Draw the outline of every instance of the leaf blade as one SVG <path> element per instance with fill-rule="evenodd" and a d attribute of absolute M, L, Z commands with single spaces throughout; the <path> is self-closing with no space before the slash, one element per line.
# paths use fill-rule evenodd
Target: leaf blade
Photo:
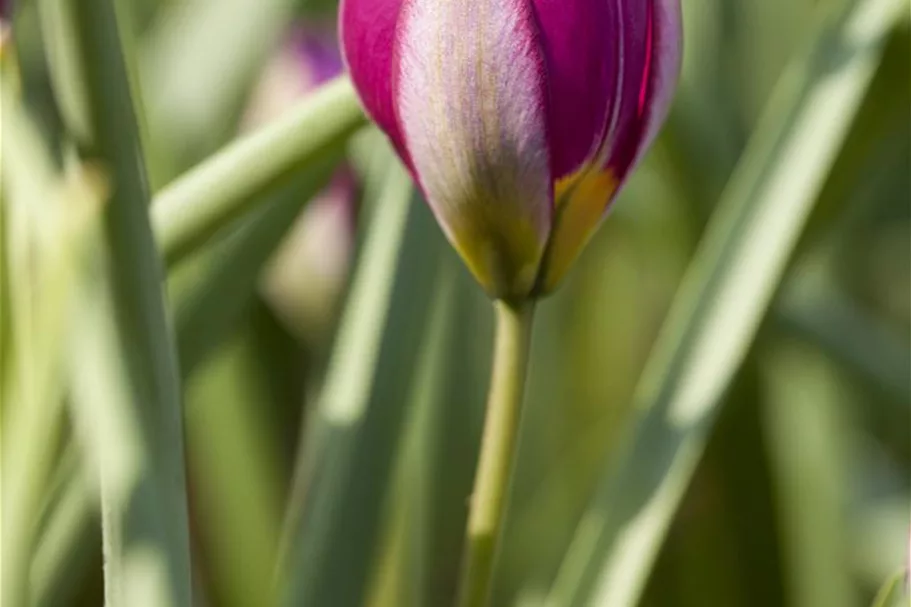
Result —
<path fill-rule="evenodd" d="M 550 596 L 551 604 L 630 606 L 637 602 L 658 549 L 700 456 L 723 394 L 763 319 L 829 169 L 877 67 L 887 34 L 898 15 L 898 3 L 888 0 L 869 0 L 848 8 L 837 25 L 824 28 L 810 52 L 786 73 L 767 115 L 737 170 L 709 227 L 636 394 L 639 416 L 629 448 L 613 475 L 608 477 L 581 524 Z"/>

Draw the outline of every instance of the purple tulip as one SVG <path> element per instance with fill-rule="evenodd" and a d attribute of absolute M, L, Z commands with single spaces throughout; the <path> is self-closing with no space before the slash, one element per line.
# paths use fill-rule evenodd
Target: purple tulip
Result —
<path fill-rule="evenodd" d="M 345 58 L 355 86 L 369 114 L 388 136 L 424 193 L 443 230 L 481 284 L 496 298 L 522 299 L 552 291 L 595 230 L 620 187 L 654 139 L 667 113 L 679 73 L 681 53 L 680 0 L 341 0 L 341 34 Z"/>

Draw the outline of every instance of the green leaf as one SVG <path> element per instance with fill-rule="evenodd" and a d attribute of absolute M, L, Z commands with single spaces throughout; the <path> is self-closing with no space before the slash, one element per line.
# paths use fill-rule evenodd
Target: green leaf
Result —
<path fill-rule="evenodd" d="M 908 575 L 905 569 L 897 572 L 889 579 L 884 584 L 875 597 L 871 607 L 899 607 L 899 601 L 906 592 L 903 592 L 903 586 L 905 585 Z"/>
<path fill-rule="evenodd" d="M 348 139 L 366 121 L 350 81 L 343 76 L 317 90 L 296 108 L 266 127 L 229 145 L 157 193 L 152 206 L 152 222 L 159 248 L 168 265 L 172 266 L 202 245 L 220 229 L 264 200 L 263 195 L 285 183 L 299 171 L 318 161 Z"/>
<path fill-rule="evenodd" d="M 776 321 L 781 327 L 813 344 L 837 362 L 843 364 L 846 370 L 852 371 L 888 396 L 890 400 L 900 405 L 895 407 L 896 420 L 907 414 L 910 400 L 908 371 L 911 367 L 911 349 L 896 335 L 890 331 L 843 293 L 833 287 L 824 286 L 814 292 L 804 294 L 802 290 L 786 288 L 776 307 Z"/>
<path fill-rule="evenodd" d="M 451 327 L 439 345 L 437 375 L 416 394 L 421 412 L 418 420 L 414 464 L 417 469 L 412 475 L 411 498 L 415 517 L 408 520 L 407 551 L 409 604 L 430 605 L 445 603 L 453 597 L 460 572 L 469 507 L 465 497 L 471 494 L 480 443 L 493 337 L 492 306 L 454 251 L 448 248 L 444 253 L 444 262 L 455 276 L 454 284 L 447 293 Z"/>
<path fill-rule="evenodd" d="M 40 538 L 36 546 L 30 573 L 31 600 L 34 607 L 51 607 L 73 604 L 86 574 L 94 562 L 100 541 L 99 525 L 97 520 L 98 498 L 94 491 L 94 483 L 89 481 L 83 468 L 84 464 L 75 446 L 71 445 L 62 457 L 48 496 Z"/>
<path fill-rule="evenodd" d="M 69 0 L 39 0 L 37 4 L 50 72 L 57 104 L 66 127 L 70 135 L 80 142 L 88 142 L 91 138 L 91 121 L 86 103 L 88 95 L 86 80 L 80 63 L 81 49 L 81 42 L 75 27 L 73 11 L 80 8 Z"/>
<path fill-rule="evenodd" d="M 434 605 L 450 602 L 458 577 L 468 511 L 466 496 L 471 493 L 479 446 L 489 368 L 490 348 L 493 339 L 490 301 L 477 285 L 454 250 L 445 246 L 440 273 L 434 289 L 432 315 L 419 353 L 410 391 L 407 434 L 400 449 L 393 498 L 385 506 L 387 535 L 372 583 L 369 606 L 380 607 L 387 605 Z"/>
<path fill-rule="evenodd" d="M 206 558 L 200 565 L 207 580 L 207 592 L 210 603 L 228 607 L 275 607 L 276 590 L 274 577 L 281 521 L 283 480 L 276 462 L 274 440 L 268 418 L 271 404 L 269 378 L 261 368 L 272 363 L 256 346 L 254 332 L 249 324 L 245 324 L 186 382 L 188 457 L 194 482 L 194 503 L 198 516 L 196 530 L 200 552 Z"/>
<path fill-rule="evenodd" d="M 77 274 L 76 264 L 87 240 L 86 226 L 98 209 L 97 193 L 86 186 L 76 168 L 66 182 L 56 174 L 48 151 L 43 147 L 37 129 L 14 94 L 9 71 L 3 69 L 0 90 L 0 117 L 3 127 L 1 169 L 3 175 L 2 232 L 4 288 L 3 314 L 9 316 L 0 344 L 3 348 L 2 384 L 0 388 L 3 415 L 0 460 L 2 464 L 2 542 L 3 582 L 0 603 L 14 605 L 25 604 L 28 595 L 30 567 L 39 525 L 38 517 L 45 485 L 53 461 L 63 412 L 63 358 L 58 346 L 66 338 Z"/>
<path fill-rule="evenodd" d="M 164 449 L 153 429 L 148 427 L 150 413 L 141 408 L 155 406 L 154 401 L 142 401 L 137 398 L 128 365 L 135 354 L 126 349 L 122 331 L 115 321 L 117 313 L 113 289 L 108 279 L 109 267 L 101 247 L 97 247 L 85 264 L 85 277 L 77 298 L 78 323 L 74 323 L 69 348 L 71 397 L 75 422 L 84 441 L 84 454 L 96 487 L 100 488 L 105 576 L 105 603 L 114 607 L 140 605 L 163 607 L 190 605 L 189 543 L 186 527 L 173 528 L 182 522 L 164 518 L 182 507 L 183 522 L 186 526 L 186 505 L 182 478 L 179 486 L 163 478 L 161 453 Z M 182 461 L 182 445 L 178 436 L 177 446 Z"/>
<path fill-rule="evenodd" d="M 411 179 L 398 163 L 388 173 L 374 211 L 336 341 L 324 388 L 306 434 L 299 476 L 307 486 L 304 500 L 293 503 L 286 533 L 295 541 L 289 550 L 287 605 L 360 605 L 365 594 L 385 493 L 390 481 L 411 382 L 407 380 L 415 367 L 425 327 L 442 239 L 425 205 L 414 203 Z"/>
<path fill-rule="evenodd" d="M 261 269 L 281 243 L 284 235 L 292 226 L 295 218 L 310 200 L 329 180 L 342 155 L 339 150 L 331 150 L 261 203 L 261 207 L 251 213 L 252 217 L 245 218 L 242 225 L 212 252 L 204 262 L 210 268 L 179 301 L 176 307 L 176 327 L 182 374 L 185 378 L 220 344 L 223 339 L 237 324 L 254 297 Z"/>
<path fill-rule="evenodd" d="M 451 256 L 445 256 L 432 295 L 431 311 L 412 378 L 407 407 L 408 414 L 400 445 L 389 495 L 384 506 L 382 543 L 376 553 L 377 563 L 371 582 L 368 604 L 377 606 L 402 604 L 411 605 L 422 604 L 429 557 L 425 552 L 424 538 L 428 536 L 431 511 L 427 500 L 434 473 L 431 454 L 434 439 L 433 420 L 441 406 L 448 404 L 446 396 L 446 380 L 452 365 L 452 346 L 456 327 L 458 298 L 455 289 L 455 269 L 452 264 L 459 262 Z"/>
<path fill-rule="evenodd" d="M 788 574 L 789 604 L 801 607 L 849 607 L 858 604 L 859 592 L 852 575 L 849 507 L 851 503 L 849 471 L 856 458 L 850 418 L 846 415 L 846 399 L 850 386 L 823 360 L 805 347 L 785 341 L 770 348 L 762 348 L 761 364 L 767 400 L 763 413 L 766 443 L 774 481 L 778 517 L 782 530 L 783 553 Z"/>
<path fill-rule="evenodd" d="M 864 0 L 840 12 L 836 20 L 823 26 L 808 52 L 788 69 L 709 226 L 634 398 L 638 414 L 628 448 L 608 475 L 583 519 L 552 589 L 549 604 L 621 607 L 636 605 L 663 538 L 697 464 L 729 383 L 740 365 L 773 298 L 816 199 L 877 68 L 888 33 L 900 14 L 901 3 L 893 0 Z"/>
<path fill-rule="evenodd" d="M 148 217 L 149 196 L 142 152 L 142 140 L 134 104 L 141 106 L 129 74 L 130 33 L 119 28 L 123 8 L 117 0 L 90 0 L 72 8 L 77 35 L 82 42 L 81 68 L 86 78 L 93 146 L 85 151 L 88 156 L 98 159 L 113 192 L 104 210 L 103 243 L 87 262 L 87 279 L 80 296 L 83 316 L 77 324 L 72 378 L 79 393 L 77 412 L 85 422 L 90 460 L 100 467 L 102 494 L 102 519 L 106 568 L 106 603 L 111 607 L 126 605 L 190 606 L 192 599 L 181 396 L 176 354 L 165 310 L 161 281 L 163 273 Z"/>

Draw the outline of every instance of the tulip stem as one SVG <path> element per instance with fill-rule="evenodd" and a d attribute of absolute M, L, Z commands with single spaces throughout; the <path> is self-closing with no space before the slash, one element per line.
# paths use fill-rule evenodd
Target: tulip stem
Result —
<path fill-rule="evenodd" d="M 534 303 L 513 304 L 498 300 L 496 304 L 497 326 L 491 379 L 480 455 L 470 509 L 458 606 L 463 607 L 484 607 L 489 599 L 491 581 L 506 507 L 515 452 L 527 370 Z"/>

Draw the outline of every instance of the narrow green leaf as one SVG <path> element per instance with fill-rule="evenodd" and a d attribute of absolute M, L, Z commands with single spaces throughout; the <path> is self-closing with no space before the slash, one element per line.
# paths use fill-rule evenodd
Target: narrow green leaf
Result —
<path fill-rule="evenodd" d="M 550 595 L 551 605 L 600 605 L 604 607 L 623 607 L 636 605 L 667 528 L 694 471 L 728 385 L 746 353 L 774 295 L 825 178 L 846 135 L 879 62 L 887 35 L 901 12 L 901 3 L 893 0 L 864 0 L 841 11 L 837 20 L 821 29 L 810 50 L 787 71 L 709 226 L 635 396 L 638 416 L 628 448 L 608 476 L 581 523 Z"/>
<path fill-rule="evenodd" d="M 196 531 L 201 552 L 206 555 L 203 563 L 209 603 L 226 607 L 276 607 L 274 577 L 282 509 L 282 479 L 275 461 L 274 444 L 267 418 L 274 401 L 269 398 L 269 376 L 260 368 L 270 364 L 256 347 L 254 332 L 249 325 L 242 325 L 186 383 L 188 452 L 194 483 L 194 508 L 198 515 Z"/>
<path fill-rule="evenodd" d="M 871 607 L 900 607 L 902 595 L 908 592 L 902 588 L 907 585 L 908 573 L 904 569 L 897 572 L 889 579 L 884 584 L 875 597 Z"/>
<path fill-rule="evenodd" d="M 450 603 L 453 599 L 461 567 L 464 534 L 469 509 L 466 497 L 471 493 L 479 447 L 493 335 L 491 302 L 478 287 L 453 249 L 444 249 L 439 281 L 435 289 L 433 314 L 413 378 L 407 440 L 398 472 L 397 500 L 387 505 L 387 516 L 399 525 L 394 565 L 398 570 L 381 572 L 394 580 L 393 588 L 399 592 L 395 601 L 375 587 L 370 597 L 372 607 L 390 605 L 433 605 Z M 390 566 L 384 561 L 380 570 Z M 373 580 L 381 584 L 387 580 Z"/>
<path fill-rule="evenodd" d="M 103 252 L 98 246 L 85 264 L 85 277 L 77 299 L 76 318 L 69 343 L 71 396 L 76 424 L 83 439 L 86 462 L 99 474 L 105 572 L 105 604 L 113 607 L 128 606 L 168 607 L 190 605 L 189 569 L 176 569 L 183 562 L 188 566 L 188 544 L 176 545 L 173 521 L 165 518 L 166 513 L 177 509 L 163 479 L 159 454 L 151 449 L 155 437 L 145 425 L 145 416 L 137 402 L 128 367 L 131 355 L 115 321 L 117 310 Z"/>
<path fill-rule="evenodd" d="M 63 395 L 62 360 L 58 345 L 64 338 L 72 308 L 71 300 L 76 276 L 75 260 L 80 256 L 86 237 L 85 225 L 97 206 L 97 201 L 76 175 L 66 183 L 56 174 L 47 150 L 42 145 L 37 130 L 14 95 L 7 70 L 3 70 L 0 91 L 0 118 L 3 128 L 0 171 L 4 175 L 2 203 L 4 273 L 10 289 L 4 313 L 9 315 L 8 335 L 3 335 L 3 382 L 0 388 L 3 418 L 0 456 L 2 481 L 2 526 L 0 532 L 0 560 L 3 566 L 0 602 L 5 605 L 25 605 L 29 594 L 29 570 L 39 524 L 38 516 L 46 481 L 53 462 L 57 436 L 61 424 Z"/>
<path fill-rule="evenodd" d="M 171 331 L 166 318 L 161 281 L 163 271 L 153 238 L 148 212 L 149 197 L 142 153 L 142 143 L 134 103 L 141 107 L 128 72 L 129 33 L 119 28 L 122 7 L 117 0 L 91 0 L 73 5 L 77 34 L 82 43 L 82 71 L 86 76 L 93 145 L 86 153 L 97 158 L 110 180 L 112 195 L 104 214 L 103 250 L 97 252 L 88 272 L 97 272 L 84 292 L 85 318 L 76 331 L 94 325 L 95 332 L 79 336 L 94 347 L 94 356 L 75 361 L 74 381 L 81 385 L 83 407 L 98 407 L 97 415 L 89 416 L 92 457 L 101 468 L 102 512 L 106 566 L 106 603 L 111 607 L 139 605 L 189 607 L 192 598 L 180 383 Z"/>
<path fill-rule="evenodd" d="M 264 128 L 231 144 L 157 193 L 152 206 L 152 221 L 159 248 L 168 266 L 174 265 L 205 242 L 220 229 L 264 199 L 261 195 L 284 183 L 298 171 L 319 160 L 331 150 L 346 141 L 366 121 L 350 81 L 345 77 L 341 77 L 315 92 L 298 107 Z"/>
<path fill-rule="evenodd" d="M 767 399 L 763 413 L 766 441 L 778 505 L 777 511 L 783 532 L 781 538 L 789 591 L 788 604 L 798 607 L 850 607 L 858 604 L 859 593 L 851 574 L 850 502 L 848 473 L 854 460 L 851 450 L 850 420 L 845 415 L 845 395 L 849 388 L 819 356 L 786 340 L 763 352 L 761 364 Z"/>
<path fill-rule="evenodd" d="M 100 542 L 100 533 L 97 519 L 98 497 L 93 491 L 95 483 L 86 478 L 82 458 L 72 444 L 62 457 L 53 488 L 49 492 L 41 535 L 36 547 L 30 573 L 31 600 L 34 607 L 53 607 L 73 604 L 81 584 L 96 556 Z"/>
<path fill-rule="evenodd" d="M 783 328 L 813 344 L 847 369 L 854 372 L 897 402 L 903 405 L 898 412 L 907 415 L 907 407 L 911 402 L 911 388 L 908 371 L 911 367 L 911 349 L 897 336 L 884 327 L 844 294 L 829 286 L 807 296 L 787 288 L 776 307 L 776 322 Z"/>
<path fill-rule="evenodd" d="M 856 231 L 857 216 L 881 205 L 868 204 L 874 199 L 888 205 L 893 197 L 888 175 L 900 175 L 907 163 L 907 139 L 904 135 L 911 126 L 911 118 L 905 110 L 911 103 L 911 89 L 902 79 L 906 71 L 911 19 L 904 19 L 892 33 L 884 51 L 884 56 L 849 133 L 828 175 L 798 249 L 798 255 L 820 242 L 820 236 L 825 235 L 828 242 Z M 804 285 L 797 294 L 790 286 L 785 288 L 773 311 L 776 324 L 813 343 L 861 377 L 891 396 L 888 404 L 906 402 L 910 395 L 907 370 L 911 365 L 911 352 L 833 285 L 817 285 L 821 291 L 809 293 Z M 718 110 L 705 111 L 714 101 L 700 98 L 697 104 L 694 90 L 681 89 L 663 139 L 670 142 L 678 186 L 693 202 L 713 200 L 729 170 L 727 159 L 733 156 L 730 146 L 721 144 L 723 130 L 709 120 Z M 805 283 L 805 273 L 798 270 L 799 280 L 794 283 Z M 708 154 L 697 153 L 706 147 L 710 148 Z M 705 145 L 706 135 L 713 143 Z"/>
<path fill-rule="evenodd" d="M 388 487 L 408 396 L 408 390 L 428 312 L 432 277 L 438 268 L 437 256 L 442 240 L 425 205 L 412 203 L 413 190 L 410 178 L 401 166 L 393 165 L 377 203 L 338 334 L 325 385 L 305 439 L 303 455 L 306 498 L 286 530 L 295 540 L 289 552 L 287 605 L 354 605 L 363 602 L 385 492 Z M 292 522 L 299 513 L 300 523 Z"/>
<path fill-rule="evenodd" d="M 480 439 L 486 385 L 488 381 L 490 348 L 493 337 L 489 319 L 492 313 L 489 299 L 481 292 L 455 252 L 448 247 L 443 251 L 441 270 L 434 290 L 432 313 L 412 380 L 406 442 L 402 445 L 396 475 L 394 499 L 385 505 L 389 536 L 374 576 L 369 604 L 375 607 L 390 605 L 433 605 L 451 603 L 459 573 L 468 508 L 465 497 L 470 495 Z"/>
<path fill-rule="evenodd" d="M 428 535 L 430 511 L 427 500 L 434 473 L 431 454 L 433 437 L 432 420 L 440 406 L 446 403 L 446 380 L 451 363 L 452 345 L 457 319 L 454 264 L 459 262 L 451 256 L 445 256 L 433 291 L 430 315 L 412 376 L 408 404 L 408 416 L 397 456 L 391 490 L 384 506 L 383 537 L 376 553 L 377 567 L 373 572 L 367 604 L 379 607 L 387 605 L 421 605 L 423 601 L 429 556 L 423 539 Z"/>
<path fill-rule="evenodd" d="M 69 0 L 39 0 L 37 4 L 43 37 L 46 42 L 46 52 L 57 105 L 69 134 L 82 143 L 91 140 L 91 125 L 87 103 L 86 81 L 80 64 L 81 44 L 75 27 L 73 11 L 79 10 L 79 6 Z"/>

